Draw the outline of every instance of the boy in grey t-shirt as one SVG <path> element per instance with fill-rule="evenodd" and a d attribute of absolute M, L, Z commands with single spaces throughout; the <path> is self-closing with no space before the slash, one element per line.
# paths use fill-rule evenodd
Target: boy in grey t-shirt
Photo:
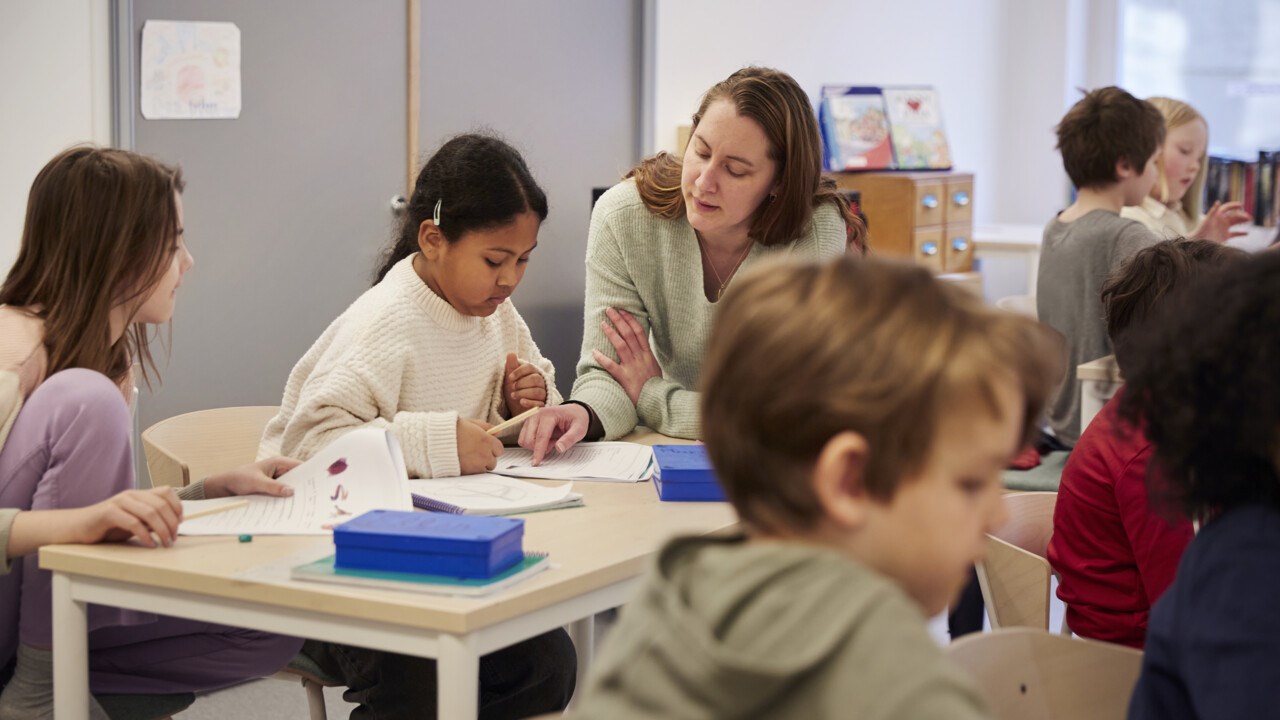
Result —
<path fill-rule="evenodd" d="M 1080 393 L 1076 373 L 1077 366 L 1112 353 L 1099 296 L 1104 279 L 1137 251 L 1161 239 L 1140 223 L 1120 217 L 1121 207 L 1138 204 L 1146 197 L 1157 178 L 1156 156 L 1164 138 L 1164 121 L 1157 108 L 1114 86 L 1089 92 L 1069 110 L 1057 127 L 1058 143 L 1066 171 L 1078 190 L 1075 202 L 1047 223 L 1044 233 L 1037 278 L 1037 310 L 1039 319 L 1063 334 L 1066 340 L 1067 359 L 1065 378 L 1048 408 L 1048 422 L 1057 438 L 1066 445 L 1074 445 L 1082 431 L 1080 420 Z"/>

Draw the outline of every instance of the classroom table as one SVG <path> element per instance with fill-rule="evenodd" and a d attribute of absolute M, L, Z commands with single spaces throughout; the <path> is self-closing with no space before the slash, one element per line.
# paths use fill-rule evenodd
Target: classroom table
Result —
<path fill-rule="evenodd" d="M 169 549 L 150 549 L 131 544 L 54 545 L 40 549 L 40 566 L 53 572 L 53 607 L 55 718 L 66 720 L 86 718 L 88 713 L 87 602 L 438 659 L 439 718 L 476 717 L 478 710 L 478 669 L 480 656 L 568 624 L 578 652 L 579 688 L 590 665 L 595 613 L 625 604 L 635 591 L 655 551 L 672 535 L 721 531 L 733 527 L 738 519 L 729 505 L 715 502 L 659 502 L 653 483 L 577 482 L 573 488 L 584 495 L 585 507 L 525 514 L 525 548 L 549 553 L 552 567 L 505 591 L 479 598 L 454 597 L 288 580 L 288 568 L 332 552 L 332 539 L 318 536 L 258 536 L 243 544 L 235 537 L 182 537 Z M 643 430 L 626 439 L 639 442 L 679 442 Z"/>

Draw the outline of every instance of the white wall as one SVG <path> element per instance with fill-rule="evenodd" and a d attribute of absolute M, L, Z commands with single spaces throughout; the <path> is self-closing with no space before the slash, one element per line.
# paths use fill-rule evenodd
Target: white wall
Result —
<path fill-rule="evenodd" d="M 0 113 L 0 277 L 6 274 L 18 252 L 28 191 L 36 174 L 51 157 L 67 146 L 80 142 L 110 143 L 110 96 L 107 0 L 8 0 L 0 4 L 0 97 L 5 110 Z"/>
<path fill-rule="evenodd" d="M 1078 95 L 1074 88 L 1115 81 L 1115 0 L 972 0 L 960 4 L 938 0 L 790 0 L 786 5 L 769 0 L 654 0 L 653 138 L 645 138 L 646 146 L 674 150 L 676 125 L 687 123 L 703 91 L 743 64 L 771 65 L 789 72 L 814 96 L 823 83 L 930 83 L 938 88 L 956 167 L 976 173 L 975 218 L 978 223 L 1041 223 L 1066 204 L 1068 188 L 1053 142 L 1053 126 Z M 0 113 L 0 272 L 8 268 L 16 254 L 27 192 L 36 172 L 54 153 L 75 142 L 110 143 L 108 0 L 7 0 L 0 4 L 0 96 L 12 110 Z"/>
<path fill-rule="evenodd" d="M 1089 59 L 1099 6 L 1107 0 L 970 0 L 962 3 L 937 0 L 790 0 L 786 5 L 768 0 L 656 0 L 654 148 L 674 150 L 676 126 L 688 122 L 704 90 L 747 63 L 772 66 L 788 72 L 815 98 L 823 84 L 931 84 L 939 90 L 947 132 L 956 168 L 976 173 L 975 216 L 976 223 L 1043 223 L 1066 204 L 1068 187 L 1054 144 L 1053 127 L 1078 95 L 1071 89 L 1106 77 L 1108 68 L 1097 69 Z"/>

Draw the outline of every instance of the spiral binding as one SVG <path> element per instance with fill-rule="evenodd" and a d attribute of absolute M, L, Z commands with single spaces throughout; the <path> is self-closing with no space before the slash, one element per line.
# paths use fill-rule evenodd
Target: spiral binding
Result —
<path fill-rule="evenodd" d="M 459 506 L 446 502 L 433 499 L 417 493 L 412 493 L 412 502 L 414 507 L 419 509 L 436 512 L 440 512 L 454 514 L 464 514 L 465 509 Z"/>

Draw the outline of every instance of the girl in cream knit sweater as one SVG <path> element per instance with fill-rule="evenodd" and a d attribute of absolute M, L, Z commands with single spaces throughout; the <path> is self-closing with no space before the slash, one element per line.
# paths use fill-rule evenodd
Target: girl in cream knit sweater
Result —
<path fill-rule="evenodd" d="M 522 278 L 547 211 L 546 198 L 515 149 L 492 137 L 463 135 L 448 141 L 425 165 L 418 178 L 403 229 L 378 274 L 378 281 L 328 327 L 290 373 L 279 414 L 267 425 L 258 454 L 268 456 L 284 451 L 304 460 L 349 430 L 366 426 L 391 428 L 399 440 L 410 476 L 428 478 L 480 472 L 494 468 L 502 443 L 485 432 L 489 427 L 528 408 L 558 402 L 552 365 L 541 355 L 524 322 L 508 298 Z"/>
<path fill-rule="evenodd" d="M 489 136 L 461 135 L 445 143 L 420 171 L 399 238 L 388 253 L 375 284 L 336 319 L 291 372 L 280 412 L 266 428 L 259 454 L 271 454 L 284 447 L 303 460 L 345 432 L 363 426 L 388 427 L 397 435 L 410 474 L 424 479 L 492 470 L 503 445 L 485 431 L 493 424 L 531 407 L 559 403 L 551 364 L 542 357 L 509 297 L 522 278 L 547 211 L 546 199 L 519 153 L 502 141 Z M 438 694 L 435 660 L 308 640 L 301 652 L 348 687 L 344 698 L 359 705 L 352 718 L 433 718 Z M 523 717 L 564 710 L 572 693 L 576 674 L 575 649 L 563 628 L 483 656 L 479 663 L 480 715 Z"/>

